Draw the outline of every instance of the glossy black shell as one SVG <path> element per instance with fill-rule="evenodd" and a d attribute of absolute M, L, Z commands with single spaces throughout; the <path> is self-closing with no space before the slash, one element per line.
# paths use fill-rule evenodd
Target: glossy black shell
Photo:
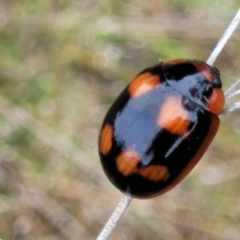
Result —
<path fill-rule="evenodd" d="M 193 61 L 186 61 L 175 64 L 169 63 L 162 63 L 142 71 L 137 77 L 147 73 L 158 77 L 160 81 L 158 85 L 149 91 L 136 97 L 131 96 L 129 92 L 129 85 L 125 88 L 113 104 L 107 113 L 102 126 L 102 130 L 107 125 L 112 128 L 111 145 L 108 151 L 103 153 L 100 148 L 99 152 L 101 163 L 106 174 L 109 179 L 118 189 L 127 194 L 139 198 L 147 198 L 159 195 L 165 192 L 173 187 L 187 175 L 190 170 L 194 167 L 204 153 L 217 132 L 219 124 L 219 118 L 205 108 L 209 93 L 211 88 L 221 88 L 221 82 L 218 70 L 207 65 L 216 76 L 211 82 L 195 66 Z M 150 166 L 164 166 L 168 169 L 169 176 L 165 180 L 154 181 L 138 173 L 122 174 L 116 164 L 116 160 L 124 150 L 129 147 L 133 147 L 140 157 L 140 161 L 137 166 L 138 170 Z M 188 118 L 189 124 L 185 134 L 174 134 L 158 123 L 159 113 L 169 98 L 180 99 L 184 109 L 188 112 Z M 103 140 L 100 132 L 99 146 Z M 200 64 L 206 64 L 201 61 Z"/>

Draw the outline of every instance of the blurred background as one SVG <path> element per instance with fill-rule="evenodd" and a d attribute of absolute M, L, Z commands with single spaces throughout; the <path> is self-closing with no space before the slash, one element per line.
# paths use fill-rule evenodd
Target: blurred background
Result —
<path fill-rule="evenodd" d="M 185 58 L 206 60 L 240 6 L 238 0 L 223 1 L 191 0 L 134 0 L 130 1 L 98 0 L 50 0 L 21 1 L 3 0 L 0 3 L 0 237 L 4 240 L 60 240 L 95 239 L 123 195 L 107 180 L 101 168 L 97 152 L 98 132 L 104 115 L 115 98 L 129 81 L 141 70 L 157 63 L 160 59 Z M 199 164 L 182 183 L 167 193 L 155 199 L 133 201 L 110 238 L 117 240 L 192 240 L 240 240 L 240 110 L 222 118 L 222 125 L 213 143 Z M 225 90 L 240 77 L 240 29 L 238 29 L 225 47 L 215 64 L 220 70 Z"/>

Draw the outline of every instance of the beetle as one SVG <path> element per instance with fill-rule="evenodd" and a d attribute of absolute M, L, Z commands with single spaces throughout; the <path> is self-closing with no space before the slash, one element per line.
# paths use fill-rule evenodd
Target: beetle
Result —
<path fill-rule="evenodd" d="M 99 138 L 99 154 L 101 163 L 105 173 L 111 182 L 122 192 L 133 197 L 142 199 L 155 197 L 166 192 L 175 186 L 191 171 L 201 158 L 216 135 L 220 122 L 218 115 L 223 108 L 225 100 L 219 70 L 202 61 L 183 59 L 176 59 L 168 61 L 163 61 L 140 72 L 127 86 L 117 98 L 108 111 L 101 127 Z"/>

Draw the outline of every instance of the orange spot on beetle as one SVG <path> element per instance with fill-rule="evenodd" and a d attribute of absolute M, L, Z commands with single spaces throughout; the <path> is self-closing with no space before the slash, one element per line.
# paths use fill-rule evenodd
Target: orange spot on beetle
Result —
<path fill-rule="evenodd" d="M 206 151 L 210 144 L 214 138 L 216 134 L 220 124 L 220 121 L 217 115 L 211 114 L 211 124 L 208 132 L 207 133 L 206 137 L 197 151 L 194 156 L 191 160 L 183 170 L 177 177 L 174 181 L 165 188 L 158 192 L 148 196 L 145 198 L 151 198 L 157 196 L 158 196 L 168 191 L 174 187 L 186 177 L 196 165 L 202 157 Z"/>
<path fill-rule="evenodd" d="M 168 171 L 168 168 L 164 166 L 160 165 L 152 165 L 148 166 L 140 169 L 139 168 L 137 172 L 144 177 L 149 179 L 150 180 L 154 182 L 161 181 L 159 180 L 166 181 L 169 177 L 170 175 Z"/>
<path fill-rule="evenodd" d="M 157 86 L 160 82 L 159 76 L 150 74 L 151 73 L 144 73 L 139 75 L 129 84 L 128 90 L 131 96 L 133 97 L 137 97 L 151 90 Z"/>
<path fill-rule="evenodd" d="M 216 76 L 213 70 L 211 69 L 210 68 L 207 64 L 206 66 L 206 63 L 198 62 L 194 62 L 194 64 L 198 71 L 202 73 L 207 80 L 211 82 L 215 79 Z"/>
<path fill-rule="evenodd" d="M 160 108 L 160 109 L 157 120 L 158 125 L 162 128 L 164 128 L 170 133 L 182 136 L 186 133 L 190 124 L 189 118 L 188 116 L 188 112 L 184 107 L 182 103 L 181 98 L 173 97 L 174 96 L 169 96 Z"/>
<path fill-rule="evenodd" d="M 207 107 L 212 113 L 217 114 L 221 112 L 224 106 L 225 100 L 224 93 L 222 89 L 216 88 L 215 88 L 212 93 L 210 97 L 208 99 L 207 103 Z"/>
<path fill-rule="evenodd" d="M 167 167 L 160 165 L 151 165 L 139 168 L 137 166 L 140 161 L 140 157 L 136 150 L 135 151 L 134 147 L 130 147 L 126 149 L 117 157 L 116 162 L 117 168 L 120 173 L 124 176 L 128 176 L 132 174 L 138 174 L 142 176 L 143 177 L 155 182 L 160 180 L 165 181 L 169 178 L 170 175 L 168 171 Z"/>
<path fill-rule="evenodd" d="M 110 124 L 106 124 L 103 128 L 100 135 L 99 148 L 100 152 L 104 155 L 108 154 L 108 153 L 110 150 L 112 146 L 113 129 L 113 128 Z"/>
<path fill-rule="evenodd" d="M 122 173 L 122 175 L 127 176 L 133 173 L 135 170 L 137 166 L 137 165 L 140 161 L 140 157 L 136 150 L 132 147 L 130 147 L 126 149 L 117 157 L 116 162 L 118 171 Z"/>
<path fill-rule="evenodd" d="M 219 117 L 211 113 L 211 124 L 208 131 L 206 136 L 200 147 L 198 149 L 194 156 L 188 164 L 183 170 L 181 174 L 174 180 L 172 184 L 168 186 L 166 190 L 163 191 L 165 192 L 177 185 L 180 182 L 187 176 L 196 165 L 202 157 L 206 151 L 210 144 L 214 138 L 218 130 L 220 123 Z"/>

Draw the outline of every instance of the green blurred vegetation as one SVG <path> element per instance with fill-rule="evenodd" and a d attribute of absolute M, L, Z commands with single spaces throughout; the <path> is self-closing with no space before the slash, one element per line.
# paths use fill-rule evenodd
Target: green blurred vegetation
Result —
<path fill-rule="evenodd" d="M 239 1 L 159 0 L 140 1 L 84 0 L 76 1 L 48 0 L 23 1 L 3 0 L 0 3 L 0 203 L 0 237 L 4 240 L 52 240 L 95 239 L 116 205 L 122 196 L 108 181 L 104 175 L 99 162 L 97 152 L 98 131 L 105 113 L 114 99 L 125 85 L 141 70 L 156 63 L 159 59 L 186 58 L 206 60 L 238 9 Z M 240 130 L 239 111 L 222 118 L 222 126 L 214 142 L 198 166 L 179 186 L 158 198 L 144 201 L 134 200 L 110 239 L 120 240 L 167 239 L 236 240 L 240 239 L 240 153 L 239 148 Z M 237 30 L 226 46 L 215 64 L 221 71 L 224 89 L 240 77 L 240 31 Z"/>

